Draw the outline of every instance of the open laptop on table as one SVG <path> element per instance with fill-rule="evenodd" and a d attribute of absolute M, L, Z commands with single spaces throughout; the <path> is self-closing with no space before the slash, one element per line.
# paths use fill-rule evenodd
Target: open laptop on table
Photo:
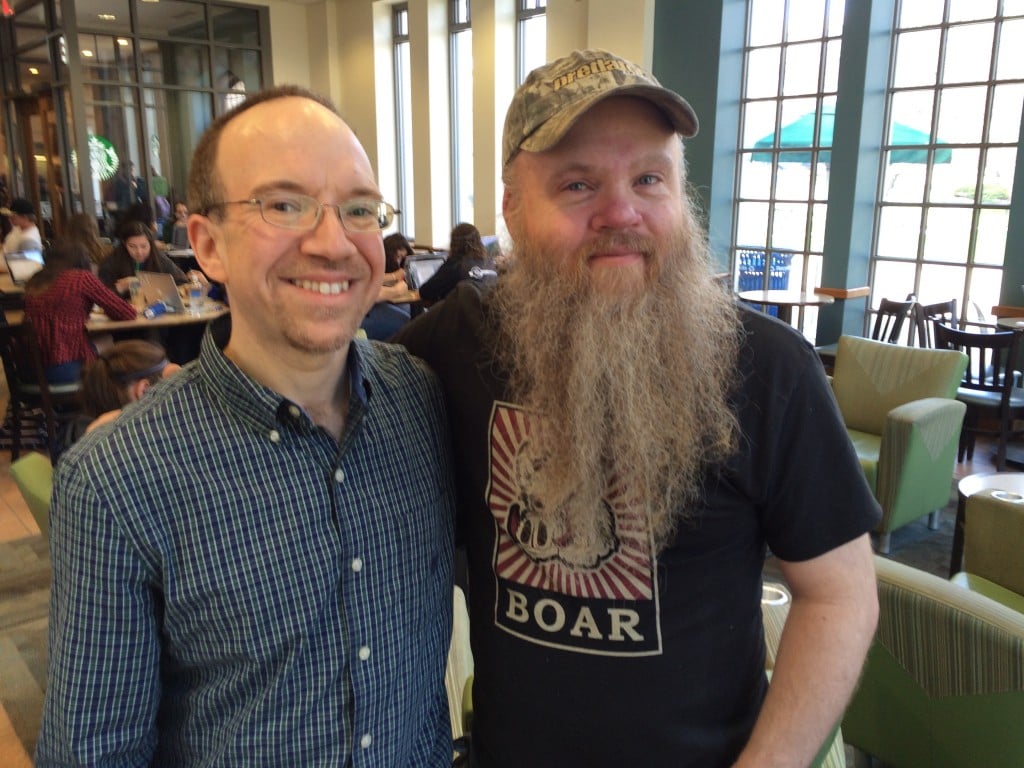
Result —
<path fill-rule="evenodd" d="M 429 280 L 445 261 L 444 254 L 418 254 L 407 258 L 405 266 L 407 284 L 410 290 L 418 290 L 423 284 Z"/>
<path fill-rule="evenodd" d="M 150 305 L 157 301 L 163 301 L 169 312 L 182 313 L 186 310 L 173 278 L 169 274 L 152 272 L 140 271 L 138 275 L 141 283 L 141 287 L 146 305 Z"/>
<path fill-rule="evenodd" d="M 4 253 L 5 262 L 12 281 L 15 285 L 23 287 L 28 280 L 43 267 L 43 255 L 42 250 L 30 250 L 8 253 Z"/>

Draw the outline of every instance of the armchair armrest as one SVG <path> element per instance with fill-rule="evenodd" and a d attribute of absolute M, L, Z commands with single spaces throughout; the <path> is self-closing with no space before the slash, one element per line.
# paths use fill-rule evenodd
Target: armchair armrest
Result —
<path fill-rule="evenodd" d="M 960 432 L 966 408 L 963 403 L 949 398 L 925 398 L 898 406 L 888 413 L 879 451 L 876 496 L 886 512 L 885 530 L 891 530 L 920 516 L 920 508 L 937 509 L 947 504 Z"/>

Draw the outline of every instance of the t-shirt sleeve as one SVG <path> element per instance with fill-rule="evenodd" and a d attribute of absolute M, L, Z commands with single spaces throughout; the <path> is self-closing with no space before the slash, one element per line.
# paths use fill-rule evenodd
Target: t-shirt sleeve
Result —
<path fill-rule="evenodd" d="M 754 334 L 763 336 L 754 342 L 753 364 L 746 368 L 746 379 L 741 389 L 741 421 L 745 439 L 749 444 L 749 464 L 739 466 L 740 480 L 757 505 L 765 538 L 773 553 L 784 560 L 801 561 L 816 557 L 873 529 L 882 514 L 866 480 L 817 355 L 806 342 L 774 324 L 755 326 Z"/>

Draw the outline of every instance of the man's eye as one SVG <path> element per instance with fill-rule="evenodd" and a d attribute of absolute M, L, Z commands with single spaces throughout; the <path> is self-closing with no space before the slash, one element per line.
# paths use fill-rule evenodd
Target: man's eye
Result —
<path fill-rule="evenodd" d="M 587 187 L 585 183 L 581 181 L 577 181 L 568 183 L 564 188 L 568 191 L 585 191 Z"/>
<path fill-rule="evenodd" d="M 348 216 L 356 218 L 375 218 L 378 213 L 378 207 L 365 203 L 352 203 L 347 207 L 345 211 Z"/>
<path fill-rule="evenodd" d="M 657 184 L 660 180 L 658 176 L 654 174 L 646 174 L 639 177 L 638 184 L 646 186 L 646 185 L 650 185 Z"/>
<path fill-rule="evenodd" d="M 293 214 L 300 213 L 305 207 L 304 201 L 300 198 L 292 197 L 272 197 L 264 200 L 263 205 L 268 209 L 280 214 Z"/>

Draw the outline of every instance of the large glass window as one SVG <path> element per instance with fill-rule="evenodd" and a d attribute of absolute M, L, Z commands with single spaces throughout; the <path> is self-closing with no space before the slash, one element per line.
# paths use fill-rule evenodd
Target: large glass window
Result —
<path fill-rule="evenodd" d="M 473 187 L 473 120 L 472 116 L 473 80 L 472 36 L 469 0 L 451 0 L 450 33 L 450 99 L 452 134 L 452 171 L 453 215 L 456 222 L 474 222 Z"/>
<path fill-rule="evenodd" d="M 414 237 L 415 230 L 412 137 L 411 68 L 408 11 L 407 3 L 394 6 L 392 18 L 396 129 L 396 141 L 398 206 L 402 214 L 402 228 L 407 236 Z"/>
<path fill-rule="evenodd" d="M 963 318 L 980 319 L 998 302 L 1024 95 L 1024 3 L 992 0 L 949 0 L 927 3 L 904 0 L 897 4 L 887 99 L 887 139 L 884 143 L 872 264 L 872 285 L 875 296 L 892 296 L 914 291 L 924 304 L 956 298 Z"/>
<path fill-rule="evenodd" d="M 741 149 L 738 155 L 736 206 L 732 246 L 737 269 L 736 286 L 739 291 L 767 288 L 813 289 L 819 283 L 821 270 L 842 29 L 845 0 L 749 0 L 741 109 Z M 802 308 L 794 320 L 801 329 L 814 329 L 817 318 L 816 308 Z"/>
<path fill-rule="evenodd" d="M 546 0 L 519 0 L 517 11 L 517 86 L 522 84 L 529 72 L 547 62 L 546 45 Z"/>

